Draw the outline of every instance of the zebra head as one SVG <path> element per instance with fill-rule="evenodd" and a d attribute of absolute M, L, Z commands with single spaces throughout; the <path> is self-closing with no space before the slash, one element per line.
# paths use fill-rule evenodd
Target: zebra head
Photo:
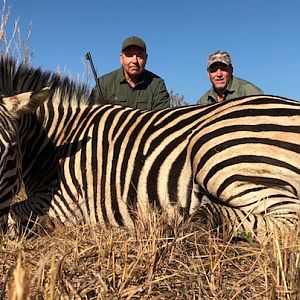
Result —
<path fill-rule="evenodd" d="M 45 88 L 36 92 L 28 92 L 8 97 L 0 97 L 0 217 L 7 211 L 14 195 L 20 190 L 21 182 L 21 170 L 20 153 L 18 133 L 18 119 L 23 115 L 35 111 L 48 97 L 50 88 Z"/>

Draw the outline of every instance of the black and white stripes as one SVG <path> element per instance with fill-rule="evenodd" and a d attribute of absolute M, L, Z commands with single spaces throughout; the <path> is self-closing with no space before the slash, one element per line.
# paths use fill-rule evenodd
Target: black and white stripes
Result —
<path fill-rule="evenodd" d="M 9 97 L 1 97 L 0 100 L 0 218 L 11 204 L 12 198 L 20 189 L 22 179 L 21 174 L 21 163 L 19 143 L 19 134 L 18 121 L 21 116 L 27 113 L 34 112 L 38 106 L 42 104 L 46 99 L 49 93 L 49 89 L 45 89 L 38 92 L 31 93 L 31 92 L 24 93 Z"/>
<path fill-rule="evenodd" d="M 13 211 L 23 218 L 46 214 L 58 218 L 65 224 L 74 224 L 86 222 L 132 227 L 137 215 L 147 218 L 151 209 L 156 208 L 167 213 L 171 217 L 178 214 L 183 218 L 200 209 L 217 225 L 221 222 L 228 222 L 234 227 L 255 233 L 278 226 L 293 224 L 298 221 L 300 184 L 300 103 L 275 96 L 253 96 L 204 107 L 189 106 L 157 111 L 141 111 L 119 106 L 88 106 L 85 102 L 86 96 L 81 87 L 77 88 L 66 80 L 51 79 L 53 75 L 21 65 L 15 68 L 19 77 L 28 78 L 35 90 L 42 87 L 35 82 L 51 82 L 53 90 L 49 100 L 32 115 L 23 116 L 20 122 L 22 162 L 24 178 L 28 199 L 13 207 Z M 6 64 L 15 64 L 9 60 L 1 60 L 0 70 Z M 4 79 L 14 81 L 15 72 Z M 18 86 L 22 92 L 29 87 Z"/>

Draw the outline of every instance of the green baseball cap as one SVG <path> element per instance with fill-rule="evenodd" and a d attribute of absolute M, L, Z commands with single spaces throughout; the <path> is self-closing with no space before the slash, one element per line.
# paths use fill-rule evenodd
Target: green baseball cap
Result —
<path fill-rule="evenodd" d="M 131 36 L 127 38 L 122 42 L 122 46 L 121 51 L 123 52 L 125 48 L 129 47 L 130 46 L 136 46 L 142 48 L 146 53 L 146 45 L 144 41 L 140 38 L 136 36 Z"/>

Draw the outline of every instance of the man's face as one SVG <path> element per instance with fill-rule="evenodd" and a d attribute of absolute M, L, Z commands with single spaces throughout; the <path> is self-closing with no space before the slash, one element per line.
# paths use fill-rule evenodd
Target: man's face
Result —
<path fill-rule="evenodd" d="M 232 77 L 232 70 L 233 70 L 231 65 L 229 66 L 220 62 L 216 62 L 211 65 L 208 69 L 208 76 L 215 90 L 225 90 L 225 89 L 229 83 Z"/>
<path fill-rule="evenodd" d="M 120 55 L 120 61 L 123 67 L 125 73 L 126 73 L 131 77 L 137 77 L 142 73 L 144 72 L 147 59 L 147 55 L 143 49 L 139 47 L 135 46 L 130 46 L 126 48 L 125 48 L 123 52 Z"/>

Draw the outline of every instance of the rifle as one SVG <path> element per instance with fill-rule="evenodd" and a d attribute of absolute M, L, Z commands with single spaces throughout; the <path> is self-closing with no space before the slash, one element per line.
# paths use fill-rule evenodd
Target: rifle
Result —
<path fill-rule="evenodd" d="M 99 82 L 97 78 L 98 78 L 96 70 L 94 66 L 94 65 L 91 54 L 89 53 L 91 52 L 87 52 L 85 58 L 86 56 L 86 59 L 90 62 L 91 68 L 93 73 L 97 88 L 98 88 L 101 99 L 103 99 L 104 100 L 102 92 L 100 86 Z"/>

